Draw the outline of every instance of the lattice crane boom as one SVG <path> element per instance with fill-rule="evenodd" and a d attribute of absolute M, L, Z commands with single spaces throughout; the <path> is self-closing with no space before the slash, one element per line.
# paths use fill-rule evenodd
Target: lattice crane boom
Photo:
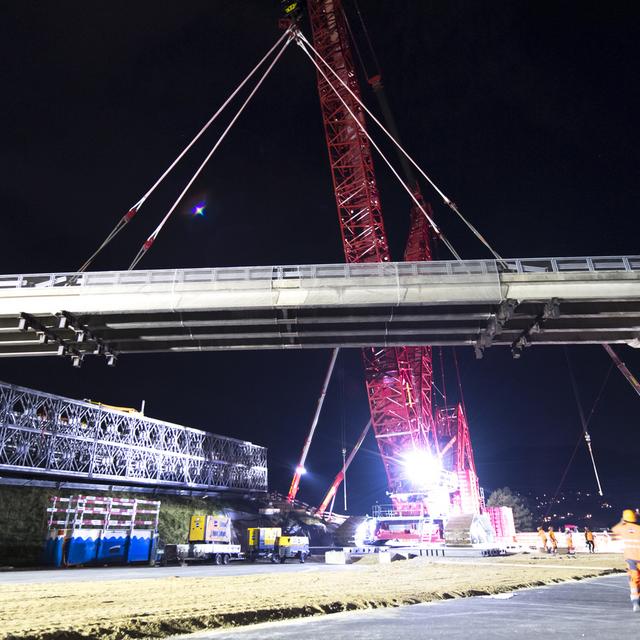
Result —
<path fill-rule="evenodd" d="M 406 494 L 415 493 L 403 465 L 405 455 L 413 450 L 442 459 L 442 447 L 449 447 L 448 468 L 459 475 L 460 489 L 454 500 L 464 509 L 479 510 L 479 491 L 466 419 L 460 404 L 451 414 L 434 413 L 432 398 L 433 363 L 431 347 L 379 348 L 363 349 L 367 390 L 373 428 L 387 475 L 389 490 L 397 507 L 410 508 Z M 314 47 L 319 57 L 327 62 L 352 93 L 329 75 L 317 74 L 318 88 L 345 258 L 346 262 L 385 262 L 391 259 L 384 225 L 369 141 L 350 113 L 365 127 L 364 111 L 358 102 L 360 93 L 349 40 L 349 32 L 341 0 L 309 0 L 308 7 Z M 416 206 L 412 209 L 410 231 L 404 258 L 408 261 L 431 260 L 431 232 L 424 213 L 432 217 L 431 207 L 424 202 L 414 176 L 406 175 L 407 180 L 423 210 Z M 381 82 L 378 76 L 373 85 L 390 128 L 397 133 L 390 109 L 384 97 Z"/>
<path fill-rule="evenodd" d="M 336 92 L 364 126 L 364 112 L 355 98 L 336 81 L 332 85 L 318 73 L 318 89 L 345 258 L 346 262 L 385 262 L 391 259 L 385 231 L 369 141 L 354 121 Z M 367 392 L 371 411 L 372 423 L 392 493 L 403 490 L 403 474 L 399 463 L 404 450 L 425 447 L 419 403 L 413 383 L 414 376 L 410 357 L 406 349 L 373 348 L 363 350 Z M 348 39 L 348 33 L 340 0 L 310 0 L 308 7 L 314 47 L 357 97 L 360 93 Z"/>

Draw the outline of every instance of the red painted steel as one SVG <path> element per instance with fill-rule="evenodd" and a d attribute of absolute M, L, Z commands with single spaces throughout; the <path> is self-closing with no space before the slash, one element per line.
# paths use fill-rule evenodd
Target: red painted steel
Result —
<path fill-rule="evenodd" d="M 318 89 L 346 262 L 385 262 L 391 259 L 383 223 L 381 207 L 373 165 L 371 148 L 366 137 L 327 81 L 318 73 Z M 402 454 L 407 448 L 425 446 L 421 427 L 419 401 L 413 387 L 413 373 L 407 349 L 372 348 L 363 350 L 367 391 L 374 430 L 392 493 L 402 489 L 403 481 L 400 461 Z M 311 0 L 308 4 L 314 47 L 356 96 L 360 93 L 348 39 L 348 34 L 340 0 Z M 364 126 L 365 120 L 363 110 L 348 91 L 333 79 L 336 91 Z"/>
<path fill-rule="evenodd" d="M 420 400 L 420 410 L 422 426 L 425 441 L 429 444 L 431 453 L 437 453 L 439 449 L 437 437 L 434 428 L 432 400 L 432 384 L 433 374 L 432 351 L 431 346 L 407 347 L 407 352 L 413 373 L 414 387 Z M 408 262 L 432 260 L 431 243 L 432 236 L 429 223 L 418 206 L 414 205 L 411 210 L 410 219 L 410 228 L 404 255 L 404 260 Z M 430 204 L 425 202 L 419 188 L 417 186 L 414 191 L 415 197 L 429 216 L 433 218 L 433 214 Z"/>
<path fill-rule="evenodd" d="M 345 103 L 364 126 L 364 112 L 352 95 L 329 74 L 336 91 L 321 75 L 317 74 L 319 95 L 332 174 L 334 190 L 346 262 L 382 262 L 391 260 L 384 226 L 369 142 L 341 101 Z M 308 5 L 314 46 L 318 52 L 353 93 L 359 97 L 360 92 L 348 40 L 348 35 L 340 0 L 311 0 Z"/>
<path fill-rule="evenodd" d="M 363 349 L 367 389 L 373 428 L 387 475 L 390 494 L 413 493 L 403 472 L 402 458 L 407 451 L 415 448 L 438 454 L 448 445 L 448 464 L 444 464 L 445 469 L 456 471 L 464 482 L 456 499 L 468 503 L 479 500 L 479 492 L 466 420 L 460 404 L 453 412 L 439 412 L 435 420 L 432 402 L 432 353 L 430 347 L 380 348 Z M 369 141 L 336 94 L 338 94 L 364 127 L 365 123 L 364 112 L 355 99 L 331 74 L 326 75 L 334 86 L 317 73 L 318 89 L 346 262 L 385 262 L 391 259 L 384 227 Z M 309 0 L 308 8 L 315 49 L 356 96 L 360 96 L 341 0 Z M 411 212 L 411 227 L 405 254 L 405 261 L 431 260 L 430 230 L 423 213 L 416 205 Z M 404 504 L 398 496 L 393 502 L 405 511 L 408 506 L 418 508 L 418 504 Z M 431 210 L 416 187 L 416 193 L 424 209 L 431 215 Z"/>
<path fill-rule="evenodd" d="M 442 457 L 442 464 L 445 469 L 455 472 L 458 476 L 459 488 L 452 496 L 452 511 L 460 513 L 480 513 L 484 507 L 481 497 L 468 425 L 462 404 L 458 403 L 455 407 L 437 409 L 435 417 L 435 427 Z"/>

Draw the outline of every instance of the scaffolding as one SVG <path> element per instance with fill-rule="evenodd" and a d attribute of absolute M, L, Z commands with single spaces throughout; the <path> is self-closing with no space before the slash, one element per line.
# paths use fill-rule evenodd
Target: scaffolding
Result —
<path fill-rule="evenodd" d="M 265 448 L 243 441 L 146 417 L 141 414 L 128 413 L 0 382 L 0 474 L 94 482 L 119 483 L 151 487 L 165 487 L 219 491 L 262 492 L 267 491 L 267 452 Z"/>

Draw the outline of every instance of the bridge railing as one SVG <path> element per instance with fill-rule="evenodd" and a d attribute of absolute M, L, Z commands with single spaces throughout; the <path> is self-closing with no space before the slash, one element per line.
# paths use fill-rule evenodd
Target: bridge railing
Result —
<path fill-rule="evenodd" d="M 575 257 L 553 258 L 532 258 L 510 259 L 505 260 L 506 266 L 500 265 L 500 270 L 504 272 L 527 273 L 543 272 L 552 273 L 581 272 L 624 271 L 640 271 L 640 256 L 603 256 L 601 257 Z"/>
<path fill-rule="evenodd" d="M 150 270 L 65 273 L 0 275 L 0 289 L 139 285 L 195 283 L 252 282 L 260 281 L 269 282 L 276 280 L 297 279 L 301 280 L 400 277 L 439 277 L 472 275 L 494 277 L 499 273 L 532 273 L 541 272 L 552 273 L 618 271 L 640 271 L 640 256 L 603 256 L 598 257 L 530 258 L 506 259 L 500 263 L 492 260 L 443 261 L 418 262 L 264 266 Z"/>

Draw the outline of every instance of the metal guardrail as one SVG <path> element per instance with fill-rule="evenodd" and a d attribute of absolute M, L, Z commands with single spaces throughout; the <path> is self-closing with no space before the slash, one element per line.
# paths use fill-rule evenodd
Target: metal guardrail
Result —
<path fill-rule="evenodd" d="M 511 259 L 505 260 L 506 268 L 499 264 L 501 272 L 526 273 L 544 272 L 553 273 L 582 272 L 623 271 L 640 271 L 640 256 L 603 256 L 599 257 L 579 257 Z"/>
<path fill-rule="evenodd" d="M 276 281 L 291 279 L 309 280 L 337 278 L 344 279 L 425 276 L 494 276 L 500 273 L 554 273 L 615 271 L 628 272 L 640 272 L 640 256 L 604 256 L 597 257 L 531 258 L 505 259 L 502 263 L 492 260 L 409 262 L 349 264 L 300 265 L 151 270 L 139 271 L 116 271 L 73 273 L 25 274 L 0 275 L 0 289 L 139 285 Z"/>

